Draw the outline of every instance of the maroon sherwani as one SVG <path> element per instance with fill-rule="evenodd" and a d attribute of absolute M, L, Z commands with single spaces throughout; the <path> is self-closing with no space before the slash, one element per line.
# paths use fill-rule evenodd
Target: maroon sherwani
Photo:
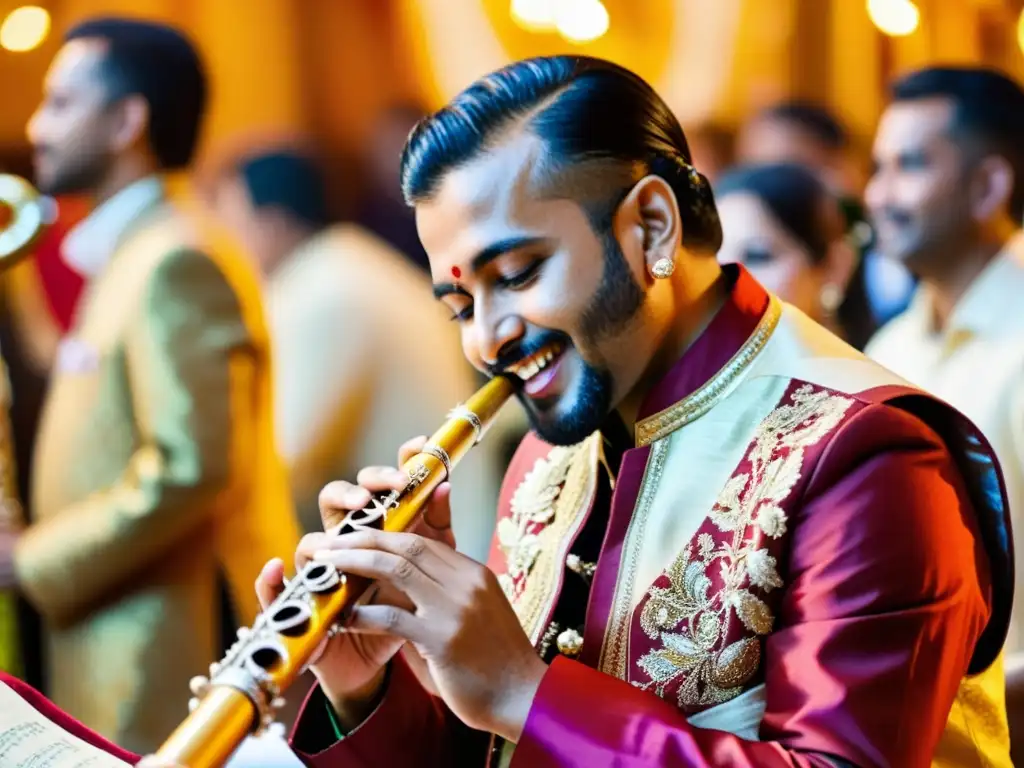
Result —
<path fill-rule="evenodd" d="M 460 724 L 441 701 L 424 690 L 401 657 L 393 661 L 383 703 L 358 729 L 338 740 L 321 693 L 314 689 L 296 726 L 293 745 L 311 766 L 483 765 L 511 759 L 513 766 L 899 766 L 954 765 L 958 754 L 984 755 L 991 765 L 1007 765 L 1000 651 L 1008 620 L 1014 574 L 1008 512 L 999 468 L 987 443 L 961 414 L 901 381 L 763 290 L 742 268 L 732 268 L 732 296 L 701 337 L 647 397 L 632 435 L 615 419 L 578 446 L 556 448 L 528 435 L 507 472 L 491 563 L 537 651 L 551 663 L 514 749 Z"/>

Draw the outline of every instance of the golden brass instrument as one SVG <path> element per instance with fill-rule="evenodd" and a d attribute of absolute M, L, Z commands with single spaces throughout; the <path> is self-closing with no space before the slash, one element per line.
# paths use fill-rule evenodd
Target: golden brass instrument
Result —
<path fill-rule="evenodd" d="M 56 203 L 52 198 L 42 195 L 26 180 L 18 176 L 7 174 L 0 174 L 0 208 L 7 208 L 9 220 L 6 224 L 0 225 L 0 267 L 10 266 L 29 253 L 31 248 L 43 233 L 56 219 L 57 209 Z"/>
<path fill-rule="evenodd" d="M 239 629 L 238 639 L 221 662 L 211 665 L 209 678 L 193 678 L 189 715 L 157 752 L 158 758 L 190 768 L 220 768 L 248 735 L 261 733 L 274 721 L 274 713 L 284 702 L 279 696 L 304 670 L 311 657 L 331 628 L 344 619 L 372 582 L 366 578 L 341 575 L 332 567 L 311 561 L 289 582 L 276 600 L 257 617 L 251 629 Z M 402 468 L 410 479 L 402 491 L 378 495 L 366 508 L 349 513 L 340 525 L 339 534 L 365 529 L 401 531 L 413 526 L 434 489 L 448 478 L 453 468 L 479 440 L 515 389 L 510 380 L 500 376 L 490 380 L 464 403 L 451 411 L 446 422 L 429 439 L 422 451 L 407 461 Z"/>

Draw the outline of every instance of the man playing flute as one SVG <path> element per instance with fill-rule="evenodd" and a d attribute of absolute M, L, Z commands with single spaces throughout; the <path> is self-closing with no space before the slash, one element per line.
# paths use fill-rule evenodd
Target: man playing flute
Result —
<path fill-rule="evenodd" d="M 1004 706 L 982 682 L 1002 674 L 1001 651 L 1011 605 L 1013 564 L 1005 493 L 992 451 L 966 418 L 895 377 L 770 295 L 740 267 L 719 267 L 714 255 L 723 237 L 708 182 L 691 164 L 685 136 L 666 105 L 640 77 L 605 61 L 565 56 L 520 62 L 484 78 L 412 132 L 403 159 L 403 180 L 431 265 L 435 293 L 460 325 L 466 356 L 482 371 L 518 375 L 533 428 L 508 469 L 489 568 L 451 548 L 447 484 L 439 486 L 416 532 L 308 536 L 298 552 L 379 582 L 370 602 L 357 608 L 315 661 L 318 684 L 305 705 L 292 736 L 293 750 L 310 766 L 845 766 L 1008 765 Z M 325 527 L 368 502 L 370 492 L 404 485 L 404 474 L 370 466 L 351 483 L 333 482 L 320 496 Z M 256 584 L 265 606 L 281 587 L 283 563 L 271 561 Z M 399 462 L 423 445 L 421 438 L 403 446 Z"/>
<path fill-rule="evenodd" d="M 484 78 L 414 130 L 404 151 L 402 181 L 431 264 L 435 292 L 461 327 L 465 356 L 482 371 L 517 374 L 533 428 L 507 471 L 489 570 L 427 535 L 366 532 L 306 539 L 300 552 L 381 582 L 375 603 L 359 608 L 317 666 L 320 680 L 297 725 L 292 746 L 314 766 L 496 764 L 530 767 L 584 765 L 878 766 L 971 765 L 1009 765 L 1004 706 L 980 682 L 1002 674 L 1000 653 L 1009 617 L 1013 564 L 1005 497 L 993 453 L 967 419 L 872 362 L 769 294 L 740 268 L 722 268 L 714 257 L 723 237 L 708 182 L 691 164 L 684 134 L 662 99 L 639 77 L 606 61 L 566 56 L 519 62 Z M 367 468 L 354 484 L 332 483 L 320 497 L 326 522 L 367 502 L 369 492 L 403 483 L 390 469 Z M 443 489 L 424 514 L 425 525 L 443 528 L 449 514 Z M 429 678 L 397 652 L 405 643 L 425 660 Z M 264 571 L 262 588 L 279 581 L 280 565 Z"/>

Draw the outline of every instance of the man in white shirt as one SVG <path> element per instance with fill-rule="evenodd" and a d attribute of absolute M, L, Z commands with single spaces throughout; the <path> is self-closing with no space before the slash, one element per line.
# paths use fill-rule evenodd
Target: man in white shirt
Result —
<path fill-rule="evenodd" d="M 356 224 L 329 225 L 322 178 L 313 160 L 287 149 L 245 157 L 217 186 L 217 210 L 258 264 L 265 279 L 265 297 L 275 359 L 275 393 L 278 445 L 289 468 L 293 499 L 305 529 L 320 531 L 318 496 L 325 484 L 338 479 L 353 479 L 362 467 L 390 463 L 397 448 L 412 436 L 434 432 L 450 410 L 480 385 L 461 353 L 457 329 L 433 299 L 428 276 L 381 239 Z M 495 509 L 501 473 L 499 429 L 466 457 L 453 493 L 454 527 L 460 549 L 480 560 L 486 559 L 494 520 L 479 518 L 477 510 Z M 474 513 L 473 517 L 459 516 L 459 510 Z"/>
<path fill-rule="evenodd" d="M 867 347 L 866 353 L 904 377 L 942 397 L 971 417 L 991 442 L 1001 462 L 1017 533 L 1016 552 L 1024 551 L 1024 299 L 1024 240 L 1018 232 L 1024 209 L 1024 90 L 1006 76 L 983 68 L 931 68 L 911 74 L 893 85 L 893 102 L 881 119 L 874 147 L 875 171 L 865 193 L 884 254 L 907 265 L 922 281 L 908 309 L 880 331 Z M 1007 693 L 1012 735 L 1024 740 L 1024 571 L 1018 568 L 1013 619 L 1006 645 Z"/>

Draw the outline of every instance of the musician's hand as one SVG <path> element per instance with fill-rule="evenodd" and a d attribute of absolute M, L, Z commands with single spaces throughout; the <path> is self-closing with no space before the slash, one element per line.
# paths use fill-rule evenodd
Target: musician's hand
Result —
<path fill-rule="evenodd" d="M 343 632 L 330 640 L 325 640 L 315 654 L 311 668 L 338 714 L 343 727 L 351 729 L 358 725 L 371 713 L 379 698 L 387 664 L 405 643 L 405 638 L 379 633 L 372 634 Z M 370 493 L 404 488 L 409 478 L 398 469 L 374 467 L 361 471 L 357 477 L 360 486 L 341 481 L 331 483 L 322 490 L 319 500 L 322 522 L 328 533 L 310 534 L 302 538 L 296 554 L 296 569 L 301 569 L 315 552 L 329 548 L 335 530 L 348 512 L 363 508 L 370 501 Z M 453 545 L 448 508 L 449 485 L 445 483 L 436 490 L 423 518 L 438 527 L 434 530 L 422 524 L 416 529 Z M 265 609 L 283 589 L 284 563 L 276 559 L 267 563 L 256 582 L 256 592 Z M 413 608 L 406 597 L 386 584 L 372 586 L 370 602 L 377 605 L 398 605 Z M 427 438 L 419 437 L 405 443 L 399 450 L 398 459 L 400 465 L 422 449 Z"/>
<path fill-rule="evenodd" d="M 412 533 L 360 531 L 324 541 L 324 550 L 315 554 L 316 560 L 335 565 L 340 571 L 372 578 L 401 592 L 406 600 L 356 607 L 349 622 L 349 631 L 363 633 L 365 637 L 406 638 L 426 661 L 439 694 L 461 720 L 473 728 L 496 733 L 515 743 L 519 739 L 535 695 L 547 668 L 537 655 L 492 571 L 442 542 Z"/>

